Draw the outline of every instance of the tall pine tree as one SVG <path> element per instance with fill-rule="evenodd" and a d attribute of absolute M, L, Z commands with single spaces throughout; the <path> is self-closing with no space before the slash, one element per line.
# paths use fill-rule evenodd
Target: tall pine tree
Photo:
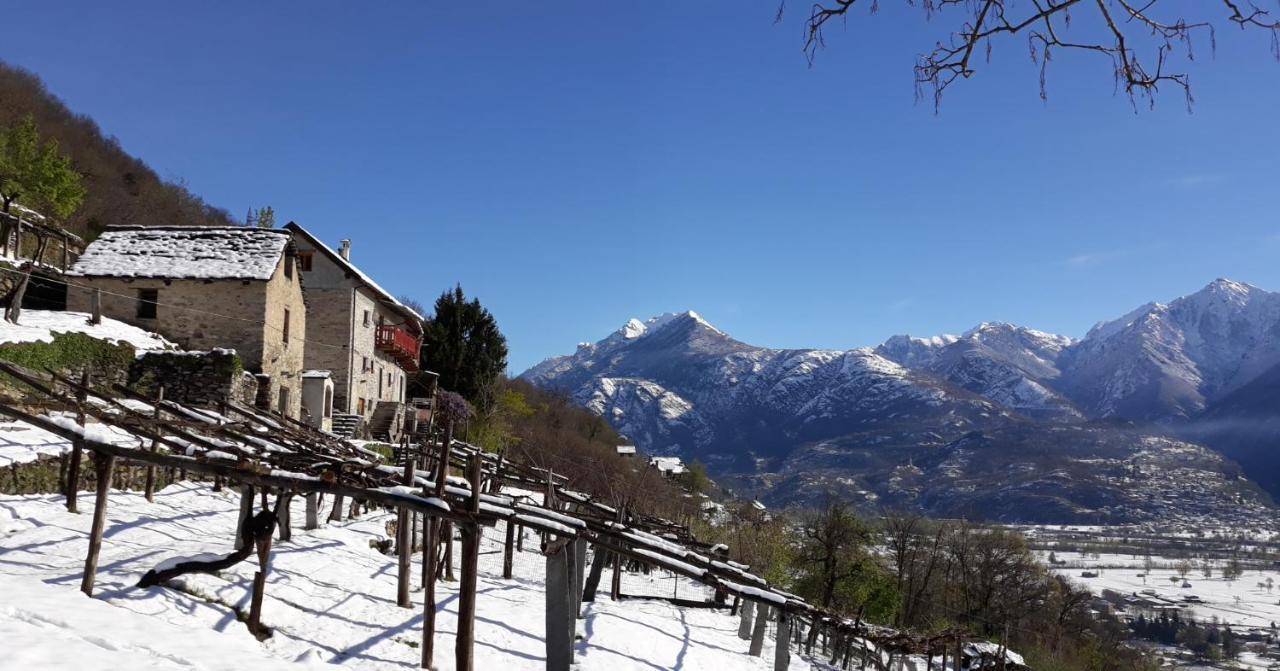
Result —
<path fill-rule="evenodd" d="M 424 367 L 439 374 L 439 383 L 442 388 L 454 391 L 481 408 L 488 408 L 495 384 L 506 370 L 508 350 L 505 337 L 501 333 L 493 315 L 475 299 L 468 301 L 460 285 L 446 291 L 435 301 L 434 315 L 427 321 L 423 341 L 422 358 Z"/>

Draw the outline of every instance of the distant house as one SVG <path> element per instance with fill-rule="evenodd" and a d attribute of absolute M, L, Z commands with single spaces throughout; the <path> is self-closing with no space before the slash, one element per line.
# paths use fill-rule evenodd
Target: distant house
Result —
<path fill-rule="evenodd" d="M 637 449 L 635 445 L 616 445 L 616 453 L 621 456 L 628 457 L 634 457 L 637 453 Z"/>
<path fill-rule="evenodd" d="M 406 392 L 410 382 L 420 369 L 420 347 L 424 323 L 423 317 L 402 303 L 353 264 L 351 257 L 351 240 L 343 240 L 336 252 L 299 224 L 290 223 L 283 228 L 292 235 L 298 256 L 298 265 L 305 283 L 309 325 L 306 369 L 330 372 L 333 388 L 332 411 L 335 415 L 333 425 L 336 432 L 349 433 L 363 423 L 372 437 L 393 441 L 397 439 L 407 415 Z M 324 412 L 322 408 L 308 413 L 313 417 Z"/>
<path fill-rule="evenodd" d="M 673 477 L 684 473 L 685 467 L 679 457 L 651 457 L 649 462 L 651 466 L 655 468 L 664 476 L 669 477 Z"/>
<path fill-rule="evenodd" d="M 67 306 L 70 311 L 91 312 L 95 288 L 100 291 L 102 315 L 159 333 L 187 350 L 235 349 L 245 370 L 258 376 L 257 404 L 292 417 L 299 417 L 307 319 L 301 279 L 295 268 L 295 251 L 289 231 L 236 227 L 109 227 L 88 247 L 67 273 L 73 286 L 68 290 Z"/>

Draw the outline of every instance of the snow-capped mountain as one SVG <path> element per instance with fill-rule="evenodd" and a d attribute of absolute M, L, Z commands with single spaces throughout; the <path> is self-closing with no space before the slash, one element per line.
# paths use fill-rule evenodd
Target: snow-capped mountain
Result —
<path fill-rule="evenodd" d="M 1062 372 L 1060 388 L 1089 414 L 1147 420 L 1183 420 L 1194 416 L 1209 403 L 1226 395 L 1280 362 L 1280 294 L 1220 278 L 1199 291 L 1166 304 L 1150 303 L 1116 320 L 1096 325 L 1079 344 L 1069 349 L 1060 366 Z"/>
<path fill-rule="evenodd" d="M 959 337 L 945 336 L 924 339 L 907 336 L 895 336 L 876 348 L 877 352 L 905 366 L 925 372 L 986 398 L 1009 410 L 1037 417 L 1075 418 L 1081 416 L 1068 400 L 1052 389 L 1052 383 L 1061 375 L 1056 363 L 1064 351 L 1074 343 L 1073 339 L 1006 323 L 983 323 Z"/>
<path fill-rule="evenodd" d="M 915 373 L 869 349 L 848 350 L 783 350 L 749 346 L 730 337 L 693 312 L 658 316 L 643 323 L 634 319 L 598 343 L 580 345 L 575 354 L 550 359 L 530 369 L 521 377 L 537 385 L 569 391 L 579 403 L 605 416 L 619 431 L 651 452 L 681 454 L 711 461 L 751 463 L 750 459 L 781 456 L 796 442 L 842 432 L 914 423 L 969 427 L 981 419 L 1004 412 L 991 403 L 934 378 Z"/>
<path fill-rule="evenodd" d="M 998 472 L 1001 462 L 1021 469 L 1055 465 L 1079 484 L 1030 515 L 1071 517 L 1072 510 L 1097 516 L 1099 492 L 1119 484 L 1062 461 L 1105 459 L 1120 465 L 1131 459 L 1172 460 L 1204 447 L 1178 441 L 1169 431 L 1187 429 L 1208 404 L 1227 398 L 1235 408 L 1256 389 L 1276 387 L 1249 382 L 1280 365 L 1280 295 L 1228 280 L 1216 280 L 1200 291 L 1164 304 L 1152 302 L 1113 321 L 1100 323 L 1079 340 L 1006 323 L 984 323 L 957 336 L 895 336 L 871 350 L 783 350 L 753 346 L 734 339 L 693 312 L 665 314 L 646 321 L 631 320 L 604 339 L 534 366 L 521 376 L 536 385 L 565 390 L 647 451 L 704 460 L 717 473 L 776 501 L 795 500 L 794 486 L 817 483 L 866 500 L 920 501 L 899 495 L 914 470 L 947 462 L 949 476 L 965 482 Z M 982 459 L 938 457 L 958 445 L 981 446 Z M 1201 457 L 1196 462 L 1234 483 L 1229 462 Z M 1166 428 L 1105 422 L 1106 418 L 1166 422 Z M 821 496 L 823 490 L 804 486 L 800 498 Z M 944 506 L 952 512 L 964 507 L 963 495 Z M 1075 436 L 1055 455 L 1054 440 Z M 1040 456 L 1021 460 L 1031 442 Z M 1113 521 L 1125 515 L 1109 507 L 1105 516 Z"/>

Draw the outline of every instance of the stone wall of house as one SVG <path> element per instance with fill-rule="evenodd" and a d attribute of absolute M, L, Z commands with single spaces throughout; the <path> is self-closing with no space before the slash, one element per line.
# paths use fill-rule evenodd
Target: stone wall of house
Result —
<path fill-rule="evenodd" d="M 302 374 L 305 369 L 305 351 L 307 343 L 307 310 L 301 277 L 298 272 L 284 273 L 284 263 L 293 261 L 287 257 L 266 284 L 265 324 L 260 371 L 271 377 L 270 409 L 283 412 L 294 418 L 300 418 L 302 405 Z M 280 394 L 284 389 L 287 399 Z"/>
<path fill-rule="evenodd" d="M 209 350 L 227 348 L 236 350 L 245 370 L 267 376 L 270 388 L 262 390 L 271 410 L 279 410 L 280 388 L 289 389 L 286 411 L 291 417 L 299 417 L 301 408 L 301 374 L 303 370 L 306 333 L 306 308 L 299 274 L 286 275 L 282 261 L 270 280 L 177 280 L 73 277 L 71 281 L 91 289 L 73 288 L 68 291 L 68 310 L 89 312 L 93 287 L 102 290 L 102 310 L 104 315 L 160 334 L 187 350 Z M 157 289 L 156 317 L 140 318 L 138 292 L 143 289 Z M 283 334 L 285 309 L 289 311 L 289 337 L 286 343 Z"/>
<path fill-rule="evenodd" d="M 304 277 L 307 303 L 307 336 L 308 342 L 305 355 L 305 367 L 309 370 L 330 370 L 334 388 L 334 409 L 340 412 L 348 412 L 347 395 L 348 374 L 351 367 L 351 351 L 348 340 L 352 315 L 352 292 L 350 288 L 320 289 L 311 286 L 311 274 Z"/>
<path fill-rule="evenodd" d="M 145 353 L 136 360 L 129 372 L 128 385 L 153 397 L 163 385 L 166 400 L 216 409 L 226 400 L 252 405 L 257 394 L 258 383 L 253 375 L 245 372 L 236 351 L 227 349 L 217 349 L 206 352 L 166 351 Z"/>

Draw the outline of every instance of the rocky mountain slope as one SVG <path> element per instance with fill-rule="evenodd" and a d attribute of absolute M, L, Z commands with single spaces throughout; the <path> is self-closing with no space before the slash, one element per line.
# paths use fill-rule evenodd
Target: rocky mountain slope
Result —
<path fill-rule="evenodd" d="M 1234 464 L 1199 443 L 1222 447 L 1229 458 L 1241 452 L 1219 430 L 1245 413 L 1253 424 L 1280 414 L 1263 400 L 1280 387 L 1280 295 L 1228 280 L 1216 280 L 1200 291 L 1166 304 L 1150 303 L 1116 320 L 1100 323 L 1080 340 L 1010 324 L 984 323 L 959 336 L 894 337 L 871 350 L 782 350 L 752 346 L 733 339 L 693 312 L 632 321 L 603 340 L 530 368 L 522 377 L 537 385 L 566 391 L 649 452 L 701 459 L 723 478 L 777 503 L 808 503 L 831 492 L 866 505 L 911 505 L 938 514 L 963 514 L 1023 521 L 1139 520 L 1172 514 L 1161 493 L 1176 484 L 1159 474 L 1194 469 L 1198 488 L 1180 503 L 1187 510 L 1227 510 L 1267 498 L 1238 474 Z M 1278 461 L 1275 441 L 1266 446 L 1248 443 L 1252 457 L 1240 460 L 1269 487 L 1280 486 L 1263 472 Z"/>

